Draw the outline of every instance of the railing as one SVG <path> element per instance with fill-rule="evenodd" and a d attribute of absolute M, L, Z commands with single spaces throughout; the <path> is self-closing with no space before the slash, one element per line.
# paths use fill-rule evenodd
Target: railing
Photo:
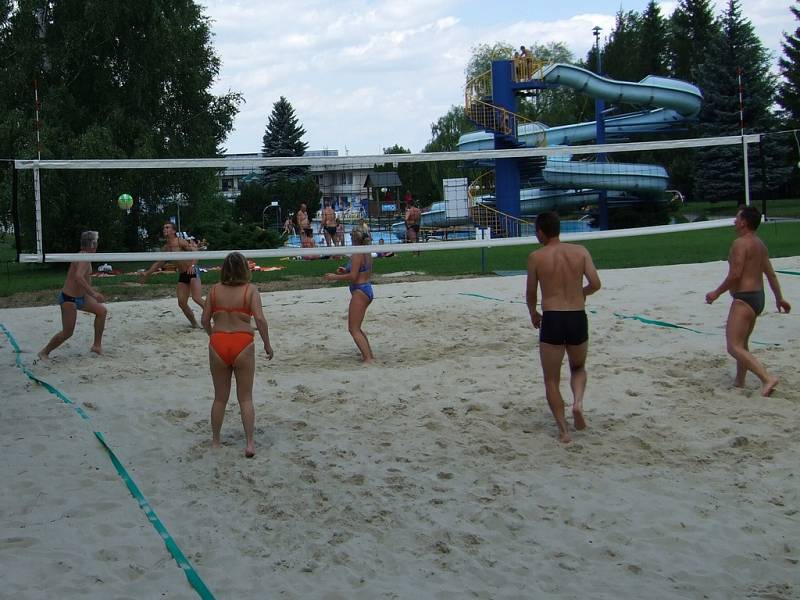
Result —
<path fill-rule="evenodd" d="M 498 132 L 516 138 L 519 124 L 524 123 L 530 123 L 531 121 L 517 114 L 502 107 L 474 98 L 466 97 L 466 103 L 465 110 L 467 117 L 485 129 Z"/>
<path fill-rule="evenodd" d="M 522 235 L 529 235 L 535 232 L 535 224 L 520 218 L 508 214 L 486 205 L 482 204 L 476 204 L 470 208 L 470 216 L 477 227 L 486 228 L 491 228 L 493 237 L 516 237 Z"/>
<path fill-rule="evenodd" d="M 494 170 L 489 170 L 476 177 L 469 185 L 467 189 L 468 202 L 470 207 L 474 206 L 476 204 L 475 197 L 478 195 L 493 194 L 495 189 L 494 178 L 495 173 Z"/>
<path fill-rule="evenodd" d="M 530 81 L 541 77 L 535 77 L 548 63 L 534 57 L 529 56 L 521 57 L 513 58 L 514 67 L 513 72 L 514 82 L 521 82 Z"/>

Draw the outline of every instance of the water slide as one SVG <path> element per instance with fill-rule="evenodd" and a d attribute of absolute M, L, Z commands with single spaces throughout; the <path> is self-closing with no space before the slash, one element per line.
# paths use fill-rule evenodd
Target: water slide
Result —
<path fill-rule="evenodd" d="M 607 137 L 627 136 L 633 134 L 666 131 L 697 115 L 701 109 L 702 95 L 698 87 L 683 81 L 649 75 L 637 83 L 618 81 L 603 77 L 576 66 L 556 63 L 543 69 L 533 77 L 549 83 L 562 85 L 611 103 L 622 103 L 640 106 L 645 110 L 604 119 Z M 668 175 L 662 166 L 641 164 L 583 162 L 571 161 L 569 156 L 548 157 L 542 175 L 546 183 L 562 190 L 580 190 L 586 188 L 627 192 L 652 193 L 664 191 L 668 183 Z M 517 139 L 526 146 L 567 146 L 594 140 L 596 136 L 596 121 L 553 127 L 548 127 L 540 122 L 519 126 Z M 529 194 L 524 188 L 521 192 L 521 214 L 530 214 L 552 208 L 555 190 L 538 190 Z M 476 132 L 461 136 L 458 147 L 461 151 L 494 149 L 494 134 L 487 132 Z M 582 191 L 581 198 L 575 198 L 575 205 L 586 204 L 588 199 Z M 562 193 L 560 207 L 568 200 L 568 194 Z"/>

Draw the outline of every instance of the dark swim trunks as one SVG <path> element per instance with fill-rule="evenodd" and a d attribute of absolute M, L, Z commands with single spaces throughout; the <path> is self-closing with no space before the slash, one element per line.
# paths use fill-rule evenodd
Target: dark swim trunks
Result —
<path fill-rule="evenodd" d="M 337 232 L 337 228 L 336 226 L 330 227 L 326 226 L 325 228 L 324 226 L 325 231 L 331 236 L 335 237 Z"/>
<path fill-rule="evenodd" d="M 418 234 L 420 230 L 420 225 L 418 224 L 412 224 L 408 225 L 407 223 L 406 228 L 408 230 L 412 230 L 416 233 Z"/>
<path fill-rule="evenodd" d="M 756 291 L 738 292 L 732 293 L 733 298 L 743 301 L 751 307 L 755 313 L 756 316 L 760 315 L 764 308 L 765 304 L 765 298 L 764 289 Z"/>
<path fill-rule="evenodd" d="M 191 279 L 192 279 L 197 277 L 197 273 L 193 273 L 181 272 L 180 274 L 179 272 L 179 277 L 178 281 L 179 283 L 190 284 Z"/>
<path fill-rule="evenodd" d="M 580 345 L 588 340 L 588 321 L 585 311 L 543 311 L 540 329 L 540 342 L 556 345 Z"/>
<path fill-rule="evenodd" d="M 71 302 L 75 304 L 77 309 L 82 309 L 84 305 L 85 301 L 85 296 L 80 296 L 76 297 L 66 294 L 62 290 L 58 296 L 58 302 L 60 305 L 66 302 Z"/>
<path fill-rule="evenodd" d="M 304 228 L 303 231 L 306 237 L 313 237 L 313 229 L 311 228 Z"/>

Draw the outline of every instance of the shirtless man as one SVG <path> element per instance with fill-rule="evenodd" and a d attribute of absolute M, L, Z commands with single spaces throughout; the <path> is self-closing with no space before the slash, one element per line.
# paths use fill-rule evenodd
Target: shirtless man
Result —
<path fill-rule="evenodd" d="M 560 222 L 556 212 L 538 214 L 536 221 L 536 236 L 544 247 L 528 255 L 526 299 L 533 327 L 540 330 L 540 356 L 545 383 L 546 398 L 557 425 L 559 441 L 566 443 L 571 441 L 565 416 L 564 402 L 559 389 L 561 366 L 566 350 L 571 374 L 570 381 L 573 397 L 572 410 L 575 428 L 580 431 L 586 427 L 583 411 L 583 400 L 587 379 L 585 367 L 588 345 L 588 323 L 585 311 L 585 298 L 600 289 L 601 283 L 589 253 L 583 246 L 560 242 Z M 537 289 L 540 285 L 542 294 L 542 315 L 537 310 Z M 584 276 L 588 282 L 584 286 Z"/>
<path fill-rule="evenodd" d="M 758 315 L 762 312 L 765 302 L 763 279 L 765 274 L 773 292 L 778 312 L 790 312 L 791 307 L 783 298 L 778 280 L 769 258 L 766 246 L 755 233 L 761 221 L 761 214 L 754 206 L 740 208 L 733 223 L 739 237 L 732 244 L 729 255 L 729 272 L 721 284 L 714 290 L 706 294 L 706 302 L 712 304 L 724 291 L 730 291 L 733 298 L 726 325 L 727 352 L 736 359 L 736 375 L 734 381 L 735 387 L 744 387 L 747 370 L 753 372 L 762 382 L 761 394 L 768 397 L 780 381 L 749 352 L 748 342 Z"/>
<path fill-rule="evenodd" d="M 412 202 L 408 202 L 405 214 L 406 237 L 405 241 L 409 243 L 417 242 L 420 229 L 421 212 L 419 208 L 415 206 Z"/>
<path fill-rule="evenodd" d="M 337 237 L 337 224 L 336 215 L 334 209 L 330 206 L 330 202 L 326 200 L 322 210 L 321 223 L 320 227 L 324 235 L 325 242 L 328 247 L 336 245 Z"/>
<path fill-rule="evenodd" d="M 300 230 L 301 242 L 303 238 L 311 238 L 313 242 L 313 231 L 308 216 L 306 203 L 302 203 L 297 213 L 297 223 Z"/>
<path fill-rule="evenodd" d="M 198 328 L 199 326 L 194 314 L 188 304 L 190 294 L 194 302 L 203 308 L 205 303 L 202 297 L 201 284 L 195 260 L 178 260 L 177 264 L 178 272 L 177 294 L 178 304 L 193 328 Z M 164 251 L 175 252 L 196 250 L 197 246 L 192 244 L 188 241 L 178 237 L 175 226 L 169 222 L 163 225 L 162 232 L 165 239 Z M 168 261 L 157 261 L 141 275 L 139 282 L 143 284 L 151 274 L 164 265 Z"/>
<path fill-rule="evenodd" d="M 95 314 L 94 329 L 94 341 L 90 350 L 98 354 L 102 353 L 102 340 L 107 312 L 102 294 L 91 286 L 90 281 L 92 267 L 90 262 L 72 262 L 69 267 L 64 285 L 57 299 L 61 308 L 62 330 L 53 336 L 46 346 L 38 354 L 39 358 L 44 359 L 49 358 L 49 354 L 73 335 L 78 309 Z M 96 252 L 98 241 L 98 233 L 94 231 L 84 231 L 81 235 L 81 253 L 92 253 Z"/>

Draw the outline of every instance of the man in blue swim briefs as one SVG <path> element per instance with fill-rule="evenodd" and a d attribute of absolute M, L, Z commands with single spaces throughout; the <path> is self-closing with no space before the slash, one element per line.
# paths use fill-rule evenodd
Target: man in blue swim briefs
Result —
<path fill-rule="evenodd" d="M 544 375 L 546 398 L 557 425 L 559 441 L 566 443 L 571 441 L 565 415 L 564 403 L 560 390 L 560 373 L 565 351 L 568 357 L 571 375 L 570 382 L 573 395 L 572 410 L 575 428 L 580 431 L 586 427 L 583 411 L 583 400 L 587 379 L 585 364 L 588 347 L 588 323 L 585 311 L 585 298 L 601 289 L 601 282 L 588 251 L 582 246 L 560 242 L 560 217 L 554 212 L 538 214 L 536 221 L 536 235 L 543 247 L 528 256 L 526 299 L 533 327 L 540 330 L 540 358 Z M 537 293 L 540 286 L 542 314 L 537 311 Z"/>
<path fill-rule="evenodd" d="M 755 207 L 747 206 L 738 210 L 734 223 L 738 237 L 732 244 L 729 255 L 729 273 L 717 288 L 706 295 L 706 302 L 712 304 L 724 291 L 730 291 L 733 298 L 726 325 L 727 351 L 736 361 L 736 375 L 734 381 L 735 387 L 744 387 L 747 370 L 751 371 L 762 381 L 762 396 L 769 396 L 780 380 L 769 372 L 749 351 L 748 342 L 758 316 L 763 310 L 765 303 L 763 280 L 765 274 L 774 295 L 778 312 L 790 312 L 791 307 L 783 298 L 777 276 L 771 264 L 766 246 L 755 233 L 761 221 L 761 214 Z"/>
<path fill-rule="evenodd" d="M 77 317 L 77 311 L 81 310 L 95 314 L 94 331 L 94 340 L 90 350 L 98 354 L 102 353 L 102 340 L 107 312 L 102 294 L 91 286 L 90 279 L 92 271 L 91 262 L 72 262 L 69 267 L 64 285 L 58 296 L 62 319 L 62 330 L 53 336 L 46 346 L 38 354 L 39 358 L 45 359 L 49 358 L 49 354 L 73 335 Z M 80 237 L 81 253 L 92 253 L 96 252 L 99 237 L 97 231 L 84 231 Z"/>

